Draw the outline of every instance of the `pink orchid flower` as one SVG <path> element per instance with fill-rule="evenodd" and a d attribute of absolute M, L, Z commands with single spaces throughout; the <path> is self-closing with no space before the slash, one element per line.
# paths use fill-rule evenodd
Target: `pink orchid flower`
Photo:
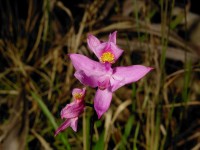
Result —
<path fill-rule="evenodd" d="M 94 100 L 94 107 L 96 111 L 99 118 L 107 111 L 110 105 L 112 98 L 112 93 L 122 86 L 137 81 L 146 75 L 150 71 L 154 68 L 139 65 L 135 65 L 126 67 L 119 67 L 111 68 L 111 64 L 115 63 L 118 58 L 122 55 L 123 51 L 116 44 L 116 37 L 117 31 L 116 31 L 109 35 L 109 39 L 108 42 L 103 42 L 101 43 L 99 39 L 92 35 L 89 35 L 87 39 L 88 46 L 94 53 L 99 59 L 100 63 L 92 60 L 83 55 L 75 54 L 70 54 L 69 56 L 72 61 L 73 66 L 75 67 L 76 71 L 74 75 L 82 84 L 87 85 L 93 87 L 98 87 Z"/>
<path fill-rule="evenodd" d="M 85 105 L 84 100 L 86 88 L 80 89 L 76 88 L 74 89 L 73 89 L 72 93 L 74 100 L 72 103 L 66 105 L 61 111 L 61 117 L 62 119 L 66 119 L 61 125 L 55 132 L 55 136 L 60 132 L 61 132 L 66 129 L 66 128 L 70 126 L 76 133 L 77 129 L 78 117 L 83 113 Z"/>
<path fill-rule="evenodd" d="M 92 35 L 89 35 L 87 39 L 88 46 L 93 53 L 97 56 L 101 63 L 105 63 L 106 62 L 111 63 L 111 64 L 116 62 L 117 59 L 121 56 L 123 52 L 116 44 L 116 37 L 117 31 L 116 31 L 109 35 L 109 39 L 108 42 L 100 42 L 99 39 Z"/>

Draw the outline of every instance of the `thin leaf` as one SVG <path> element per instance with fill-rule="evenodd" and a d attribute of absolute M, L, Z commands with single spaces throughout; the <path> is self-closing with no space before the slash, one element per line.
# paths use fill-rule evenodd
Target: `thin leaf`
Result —
<path fill-rule="evenodd" d="M 57 129 L 58 127 L 57 122 L 56 124 L 55 120 L 53 116 L 45 104 L 42 100 L 36 93 L 32 92 L 31 91 L 31 95 L 34 99 L 35 100 L 36 100 L 41 109 L 45 115 L 49 120 L 51 124 L 54 129 Z M 67 150 L 70 150 L 71 149 L 67 139 L 61 134 L 59 136 L 64 145 L 66 146 Z"/>

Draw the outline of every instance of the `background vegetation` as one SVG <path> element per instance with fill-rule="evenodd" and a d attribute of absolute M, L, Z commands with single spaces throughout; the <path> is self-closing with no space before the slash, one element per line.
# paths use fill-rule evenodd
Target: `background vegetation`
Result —
<path fill-rule="evenodd" d="M 93 149 L 97 150 L 106 149 L 162 150 L 167 149 L 187 149 L 200 150 L 200 62 L 200 23 L 198 2 L 194 0 L 170 0 L 146 0 L 93 0 L 59 0 L 0 0 L 0 149 L 4 150 L 18 150 L 27 149 L 34 150 L 43 149 L 47 150 L 56 149 L 60 150 L 69 149 Z M 90 124 L 94 111 L 88 107 L 79 120 L 77 134 L 70 128 L 55 138 L 54 131 L 62 121 L 59 114 L 62 108 L 71 101 L 71 90 L 76 87 L 82 87 L 78 81 L 73 77 L 74 70 L 67 56 L 68 53 L 80 53 L 97 59 L 88 49 L 86 39 L 89 33 L 93 34 L 102 40 L 107 40 L 109 33 L 118 30 L 117 43 L 125 52 L 116 65 L 126 65 L 141 64 L 154 67 L 154 71 L 138 82 L 121 88 L 114 94 L 110 109 L 101 119 L 95 122 L 94 129 L 90 128 Z M 92 103 L 96 89 L 87 91 L 86 101 Z"/>

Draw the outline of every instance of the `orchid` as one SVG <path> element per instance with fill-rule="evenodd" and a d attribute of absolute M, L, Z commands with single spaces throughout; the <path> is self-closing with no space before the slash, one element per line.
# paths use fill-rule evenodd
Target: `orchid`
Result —
<path fill-rule="evenodd" d="M 83 84 L 94 88 L 98 87 L 94 100 L 94 107 L 96 111 L 99 119 L 107 111 L 110 105 L 112 98 L 112 93 L 121 87 L 127 84 L 132 83 L 137 81 L 143 77 L 154 68 L 138 65 L 134 65 L 126 67 L 116 67 L 112 68 L 111 65 L 116 62 L 116 60 L 120 57 L 123 52 L 116 44 L 116 36 L 117 32 L 116 31 L 109 35 L 109 39 L 108 42 L 102 42 L 94 36 L 93 35 L 89 35 L 87 40 L 88 46 L 94 53 L 98 58 L 100 62 L 94 61 L 83 55 L 77 54 L 69 54 L 69 56 L 75 69 L 75 77 Z"/>
<path fill-rule="evenodd" d="M 60 132 L 61 132 L 66 129 L 66 128 L 70 126 L 76 133 L 77 129 L 78 117 L 83 113 L 85 106 L 84 100 L 86 88 L 80 89 L 76 88 L 74 89 L 73 89 L 72 93 L 74 101 L 71 103 L 66 105 L 61 111 L 61 117 L 62 119 L 66 119 L 61 125 L 55 132 L 55 136 Z"/>

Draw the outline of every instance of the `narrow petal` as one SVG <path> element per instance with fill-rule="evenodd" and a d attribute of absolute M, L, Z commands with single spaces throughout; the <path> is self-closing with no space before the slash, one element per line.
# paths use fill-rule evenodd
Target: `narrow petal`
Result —
<path fill-rule="evenodd" d="M 102 54 L 105 50 L 108 44 L 108 42 L 104 42 L 98 45 L 98 46 L 93 49 L 94 54 L 96 55 L 99 60 L 100 58 L 102 55 Z"/>
<path fill-rule="evenodd" d="M 98 118 L 102 118 L 101 117 L 108 109 L 110 105 L 112 98 L 112 93 L 111 91 L 107 89 L 103 90 L 98 89 L 95 96 L 94 101 L 94 107 L 98 116 Z"/>
<path fill-rule="evenodd" d="M 116 44 L 112 43 L 110 43 L 110 48 L 115 57 L 115 61 L 122 55 L 123 51 L 123 50 L 119 48 Z"/>
<path fill-rule="evenodd" d="M 72 61 L 72 63 L 75 68 L 77 72 L 75 73 L 75 77 L 82 83 L 86 85 L 92 86 L 93 87 L 98 86 L 96 85 L 97 81 L 96 81 L 98 77 L 103 75 L 107 72 L 104 64 L 102 64 L 98 62 L 94 61 L 83 55 L 77 54 L 70 54 L 69 56 Z"/>
<path fill-rule="evenodd" d="M 69 56 L 72 61 L 72 63 L 76 70 L 83 70 L 85 73 L 90 74 L 92 73 L 93 75 L 93 72 L 98 73 L 103 72 L 105 69 L 104 65 L 101 64 L 101 63 L 94 61 L 83 55 L 79 54 L 69 54 Z"/>
<path fill-rule="evenodd" d="M 54 135 L 55 136 L 60 132 L 64 131 L 67 127 L 69 127 L 71 123 L 70 119 L 68 119 L 64 121 L 58 128 L 55 132 Z"/>
<path fill-rule="evenodd" d="M 99 60 L 101 56 L 101 54 L 106 45 L 106 43 L 100 43 L 100 42 L 95 36 L 91 35 L 89 35 L 87 39 L 88 46 L 91 51 L 96 55 Z"/>
<path fill-rule="evenodd" d="M 117 31 L 113 32 L 113 33 L 109 35 L 109 42 L 114 42 L 112 43 L 116 44 L 116 37 Z"/>
<path fill-rule="evenodd" d="M 70 125 L 72 129 L 76 132 L 77 132 L 78 118 L 78 117 L 71 119 L 71 124 Z"/>
<path fill-rule="evenodd" d="M 84 101 L 80 101 L 81 100 L 77 101 L 73 101 L 72 103 L 66 105 L 61 111 L 61 116 L 62 120 L 64 118 L 72 118 L 77 117 L 81 114 L 83 113 L 84 109 L 85 106 Z"/>
<path fill-rule="evenodd" d="M 86 73 L 82 70 L 78 70 L 80 71 L 76 71 L 74 75 L 82 84 L 88 86 L 93 87 L 93 88 L 98 86 L 98 80 L 99 76 L 97 75 L 89 75 L 91 76 L 86 75 Z"/>
<path fill-rule="evenodd" d="M 94 36 L 90 34 L 87 39 L 87 43 L 89 48 L 95 53 L 95 50 L 98 45 L 99 47 L 100 42 L 99 39 Z"/>
<path fill-rule="evenodd" d="M 112 92 L 116 90 L 122 86 L 126 85 L 124 84 L 128 84 L 134 82 L 135 82 L 142 78 L 149 72 L 153 69 L 153 68 L 140 65 L 132 65 L 134 66 L 124 67 L 117 67 L 113 69 L 113 73 L 112 78 L 110 82 L 111 82 L 112 90 Z"/>
<path fill-rule="evenodd" d="M 100 75 L 105 73 L 106 72 L 104 64 L 102 64 L 96 61 L 94 61 L 83 55 L 77 54 L 69 54 L 70 58 L 72 61 L 72 63 L 76 70 L 83 70 L 87 75 L 100 74 Z"/>

